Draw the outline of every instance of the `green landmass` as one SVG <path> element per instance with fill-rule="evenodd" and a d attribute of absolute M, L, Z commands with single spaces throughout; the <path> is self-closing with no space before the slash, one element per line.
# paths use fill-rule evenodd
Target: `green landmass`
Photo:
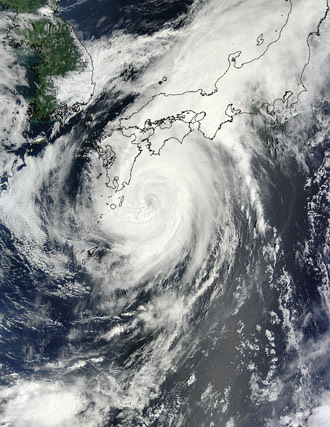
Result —
<path fill-rule="evenodd" d="M 32 70 L 35 77 L 36 89 L 34 94 L 27 99 L 29 103 L 29 114 L 32 121 L 43 122 L 49 121 L 58 107 L 56 99 L 55 89 L 53 83 L 53 77 L 62 76 L 71 71 L 83 69 L 85 65 L 82 59 L 81 52 L 73 35 L 71 27 L 64 21 L 57 16 L 47 17 L 31 13 L 23 14 L 19 12 L 27 12 L 35 11 L 41 6 L 51 4 L 47 1 L 43 0 L 6 0 L 4 3 L 17 9 L 19 13 L 13 20 L 13 26 L 9 32 L 8 37 L 12 46 L 18 49 L 18 55 L 22 56 L 20 52 L 22 49 L 27 51 L 27 58 L 34 56 L 36 60 L 31 64 L 30 60 L 25 64 L 27 68 Z M 53 1 L 54 6 L 59 1 Z"/>
<path fill-rule="evenodd" d="M 260 109 L 260 107 L 258 105 L 254 104 L 251 107 L 251 114 L 257 115 L 259 113 Z"/>
<path fill-rule="evenodd" d="M 76 70 L 83 67 L 80 52 L 75 40 L 72 35 L 70 27 L 60 18 L 56 18 L 51 21 L 45 17 L 32 22 L 27 26 L 20 26 L 14 30 L 16 40 L 23 40 L 27 47 L 37 53 L 39 60 L 31 66 L 35 73 L 38 89 L 34 100 L 30 104 L 30 115 L 32 120 L 47 121 L 57 108 L 56 96 L 52 81 L 52 77 L 59 76 L 64 76 L 67 72 Z"/>
<path fill-rule="evenodd" d="M 60 1 L 53 1 L 49 2 L 48 0 L 1 0 L 2 1 L 0 3 L 4 6 L 10 7 L 14 9 L 19 13 L 32 13 L 37 11 L 40 7 L 48 5 L 50 3 L 51 5 L 55 5 Z"/>

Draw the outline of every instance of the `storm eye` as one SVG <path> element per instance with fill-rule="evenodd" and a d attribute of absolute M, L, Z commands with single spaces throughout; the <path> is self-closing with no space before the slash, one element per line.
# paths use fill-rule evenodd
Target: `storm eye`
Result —
<path fill-rule="evenodd" d="M 328 263 L 329 231 L 329 97 L 330 41 L 328 0 L 0 0 L 0 295 L 0 426 L 32 427 L 199 427 L 330 426 L 329 360 L 330 318 Z"/>
<path fill-rule="evenodd" d="M 152 194 L 147 194 L 145 198 L 145 203 L 146 207 L 150 209 L 157 206 L 157 199 L 156 195 Z"/>

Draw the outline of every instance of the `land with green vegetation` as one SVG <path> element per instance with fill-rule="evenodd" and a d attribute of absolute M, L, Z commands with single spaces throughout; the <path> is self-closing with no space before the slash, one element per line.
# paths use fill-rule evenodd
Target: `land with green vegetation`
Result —
<path fill-rule="evenodd" d="M 29 103 L 29 114 L 32 121 L 43 122 L 49 121 L 56 111 L 59 106 L 57 103 L 55 89 L 53 83 L 53 78 L 59 76 L 65 76 L 68 72 L 83 69 L 85 65 L 82 59 L 81 51 L 73 34 L 72 29 L 65 21 L 55 15 L 49 17 L 40 15 L 35 12 L 42 6 L 48 6 L 54 10 L 59 1 L 54 1 L 48 2 L 44 0 L 7 0 L 0 2 L 4 5 L 14 8 L 18 12 L 13 21 L 13 25 L 8 34 L 10 44 L 21 51 L 23 49 L 35 55 L 36 61 L 25 65 L 32 68 L 35 76 L 36 89 L 33 95 L 28 99 Z"/>
<path fill-rule="evenodd" d="M 40 8 L 44 6 L 50 6 L 53 10 L 57 7 L 55 6 L 62 0 L 53 0 L 49 1 L 45 0 L 1 0 L 1 5 L 9 7 L 15 10 L 19 13 L 34 13 Z"/>

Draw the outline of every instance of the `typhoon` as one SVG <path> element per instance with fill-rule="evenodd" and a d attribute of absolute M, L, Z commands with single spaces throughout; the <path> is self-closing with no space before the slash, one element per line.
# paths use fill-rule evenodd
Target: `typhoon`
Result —
<path fill-rule="evenodd" d="M 208 0 L 42 1 L 8 1 L 0 1 L 0 92 L 1 96 L 0 217 L 0 427 L 138 426 L 227 427 L 326 427 L 330 423 L 329 358 L 330 333 L 329 244 L 329 99 L 330 33 L 328 0 L 250 0 L 236 1 Z"/>

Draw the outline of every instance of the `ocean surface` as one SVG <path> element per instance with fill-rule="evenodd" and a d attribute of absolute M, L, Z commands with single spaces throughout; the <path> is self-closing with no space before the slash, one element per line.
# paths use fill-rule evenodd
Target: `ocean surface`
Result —
<path fill-rule="evenodd" d="M 329 43 L 328 2 L 280 1 L 276 7 L 263 0 L 223 1 L 141 1 L 64 1 L 59 3 L 58 15 L 72 26 L 72 30 L 90 57 L 86 83 L 73 85 L 71 76 L 58 83 L 58 94 L 91 93 L 79 107 L 42 124 L 29 122 L 27 92 L 32 83 L 27 65 L 19 62 L 14 48 L 2 43 L 0 91 L 3 102 L 1 110 L 0 281 L 0 427 L 145 426 L 228 427 L 299 426 L 318 427 L 330 425 L 329 363 L 329 167 Z M 5 40 L 12 12 L 2 11 L 0 36 Z"/>

